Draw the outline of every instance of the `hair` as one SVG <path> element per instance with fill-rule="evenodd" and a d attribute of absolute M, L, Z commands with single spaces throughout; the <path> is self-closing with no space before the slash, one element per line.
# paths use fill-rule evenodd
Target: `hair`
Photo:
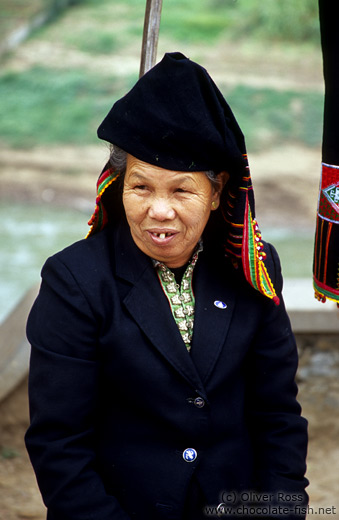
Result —
<path fill-rule="evenodd" d="M 123 177 L 126 171 L 127 161 L 127 152 L 126 152 L 120 148 L 115 145 L 111 144 L 110 147 L 110 154 L 108 163 L 111 169 L 120 173 L 122 177 Z"/>
<path fill-rule="evenodd" d="M 120 179 L 122 183 L 123 181 L 126 170 L 127 164 L 127 152 L 115 145 L 111 144 L 110 147 L 110 155 L 108 163 L 111 169 L 120 173 Z M 219 180 L 218 175 L 215 171 L 211 170 L 204 171 L 206 176 L 211 183 L 213 190 L 218 190 L 219 186 Z"/>

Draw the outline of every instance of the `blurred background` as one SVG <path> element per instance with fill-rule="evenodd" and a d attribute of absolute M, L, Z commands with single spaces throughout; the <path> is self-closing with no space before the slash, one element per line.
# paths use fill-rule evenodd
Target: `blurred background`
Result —
<path fill-rule="evenodd" d="M 286 301 L 296 334 L 301 361 L 299 373 L 300 399 L 310 423 L 309 477 L 312 481 L 310 517 L 325 518 L 338 506 L 338 484 L 339 336 L 338 314 L 330 303 L 323 305 L 313 300 L 312 281 L 313 241 L 320 174 L 323 102 L 323 84 L 317 0 L 163 0 L 158 52 L 159 61 L 165 52 L 180 51 L 207 68 L 230 104 L 245 135 L 255 191 L 257 216 L 264 238 L 275 245 L 280 255 L 286 287 Z M 145 6 L 145 0 L 0 0 L 0 315 L 2 344 L 7 350 L 0 361 L 0 377 L 10 363 L 17 365 L 16 343 L 22 340 L 27 308 L 11 317 L 25 292 L 38 284 L 41 266 L 48 256 L 87 234 L 87 222 L 94 208 L 96 180 L 108 156 L 108 147 L 96 138 L 96 129 L 114 102 L 130 89 L 138 78 Z M 19 375 L 10 375 L 14 383 L 0 397 L 0 520 L 44 519 L 44 511 L 21 439 L 28 420 L 25 368 Z"/>

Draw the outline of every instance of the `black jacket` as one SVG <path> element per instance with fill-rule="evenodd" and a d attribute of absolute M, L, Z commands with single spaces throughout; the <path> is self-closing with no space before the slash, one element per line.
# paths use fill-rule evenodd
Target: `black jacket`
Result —
<path fill-rule="evenodd" d="M 295 518 L 306 500 L 305 488 L 306 422 L 300 415 L 294 379 L 297 366 L 297 350 L 283 303 L 278 306 L 250 286 L 222 253 L 206 249 L 200 256 L 194 272 L 194 287 L 196 302 L 194 333 L 191 354 L 186 350 L 151 262 L 134 244 L 127 228 L 121 227 L 116 231 L 108 227 L 101 232 L 66 249 L 48 260 L 43 269 L 41 290 L 29 317 L 27 331 L 32 347 L 30 382 L 31 425 L 26 436 L 26 443 L 51 520 L 140 520 L 181 519 L 190 486 L 198 486 L 207 505 L 215 506 L 233 496 L 233 506 L 251 505 L 245 492 L 252 490 L 272 495 L 268 504 L 289 506 L 281 518 Z M 275 251 L 267 245 L 269 269 L 276 287 L 281 287 L 280 265 Z M 182 455 L 186 448 L 195 448 L 198 457 L 192 462 L 186 462 Z M 225 309 L 217 307 L 214 302 L 219 300 L 227 304 Z M 284 504 L 280 493 L 289 494 Z"/>

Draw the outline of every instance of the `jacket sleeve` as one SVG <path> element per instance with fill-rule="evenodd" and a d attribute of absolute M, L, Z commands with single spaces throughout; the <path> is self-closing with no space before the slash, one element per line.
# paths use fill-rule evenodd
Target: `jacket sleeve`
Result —
<path fill-rule="evenodd" d="M 281 295 L 282 279 L 278 255 L 272 246 L 268 246 L 268 266 L 280 298 L 279 306 L 268 300 L 264 304 L 261 322 L 251 352 L 249 367 L 249 380 L 248 395 L 250 427 L 254 441 L 255 465 L 255 481 L 259 490 L 264 493 L 271 493 L 272 505 L 286 507 L 285 512 L 280 518 L 304 518 L 308 500 L 305 488 L 308 483 L 304 476 L 306 468 L 307 432 L 307 421 L 300 415 L 301 409 L 296 399 L 297 389 L 295 378 L 298 362 L 297 348 Z"/>
<path fill-rule="evenodd" d="M 69 270 L 58 257 L 53 257 L 46 262 L 42 272 L 43 279 L 40 293 L 31 311 L 27 326 L 27 336 L 32 346 L 30 367 L 29 390 L 31 424 L 26 434 L 26 444 L 44 501 L 48 509 L 48 520 L 128 520 L 128 515 L 123 511 L 115 498 L 106 494 L 102 480 L 96 469 L 96 462 L 94 444 L 96 406 L 98 397 L 98 363 L 96 355 L 97 322 L 92 309 Z"/>

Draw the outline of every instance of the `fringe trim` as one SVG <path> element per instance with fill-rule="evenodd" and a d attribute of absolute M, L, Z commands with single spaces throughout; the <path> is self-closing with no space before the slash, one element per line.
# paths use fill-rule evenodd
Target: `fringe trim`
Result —
<path fill-rule="evenodd" d="M 320 283 L 314 277 L 313 281 L 314 293 L 315 298 L 319 301 L 323 303 L 324 303 L 328 300 L 332 301 L 336 303 L 338 308 L 339 308 L 339 291 L 338 289 L 337 293 L 333 291 L 333 289 Z"/>
<path fill-rule="evenodd" d="M 245 276 L 250 285 L 267 297 L 273 300 L 276 305 L 280 305 L 280 301 L 277 295 L 272 282 L 270 278 L 264 262 L 266 254 L 263 250 L 263 244 L 261 241 L 261 235 L 256 220 L 252 218 L 252 213 L 248 201 L 248 196 L 246 196 L 246 203 L 244 223 L 244 230 L 242 252 L 242 263 Z"/>
<path fill-rule="evenodd" d="M 105 170 L 100 176 L 97 182 L 97 191 L 96 204 L 95 209 L 88 223 L 91 227 L 85 238 L 87 238 L 96 232 L 104 228 L 107 222 L 107 214 L 105 209 L 101 201 L 102 196 L 106 190 L 111 184 L 117 180 L 121 173 L 112 172 L 111 170 Z"/>

